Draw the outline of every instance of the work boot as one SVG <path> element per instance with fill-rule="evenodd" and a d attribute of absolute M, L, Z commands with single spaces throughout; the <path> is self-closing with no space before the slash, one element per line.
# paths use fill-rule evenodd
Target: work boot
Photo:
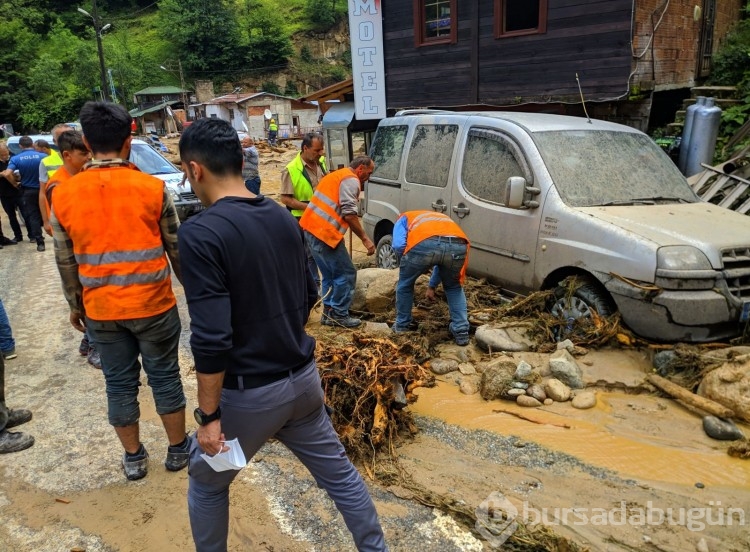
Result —
<path fill-rule="evenodd" d="M 352 316 L 340 317 L 336 317 L 332 316 L 329 318 L 331 322 L 330 325 L 335 326 L 337 325 L 346 328 L 354 328 L 360 326 L 362 322 L 361 319 L 350 317 Z"/>
<path fill-rule="evenodd" d="M 101 357 L 100 354 L 95 348 L 91 347 L 89 350 L 87 357 L 87 362 L 95 368 L 101 371 L 102 367 Z"/>
<path fill-rule="evenodd" d="M 91 347 L 87 336 L 84 333 L 84 336 L 81 341 L 79 347 L 79 354 L 82 356 L 88 356 Z"/>
<path fill-rule="evenodd" d="M 27 434 L 20 432 L 11 432 L 4 430 L 0 434 L 0 454 L 17 452 L 31 447 L 34 443 L 34 438 Z"/>
<path fill-rule="evenodd" d="M 41 252 L 45 251 L 45 245 L 43 241 L 39 242 L 37 242 L 37 251 Z"/>
<path fill-rule="evenodd" d="M 166 469 L 170 471 L 179 471 L 187 466 L 190 452 L 190 440 L 186 434 L 184 441 L 177 445 L 169 445 L 167 455 L 165 462 Z"/>
<path fill-rule="evenodd" d="M 470 338 L 468 334 L 464 335 L 460 335 L 454 336 L 454 340 L 457 346 L 465 346 L 469 344 L 470 340 Z"/>
<path fill-rule="evenodd" d="M 417 331 L 419 328 L 419 324 L 414 319 L 408 323 L 406 327 L 398 327 L 394 324 L 391 330 L 395 333 L 401 333 Z"/>
<path fill-rule="evenodd" d="M 24 409 L 8 409 L 8 419 L 6 425 L 6 429 L 8 429 L 29 422 L 32 418 L 32 414 L 30 410 Z"/>
<path fill-rule="evenodd" d="M 135 454 L 123 453 L 122 466 L 125 474 L 128 480 L 138 480 L 143 478 L 147 475 L 148 467 L 148 454 L 142 443 Z"/>
<path fill-rule="evenodd" d="M 332 309 L 329 307 L 324 307 L 323 313 L 322 313 L 320 322 L 322 326 L 323 325 L 331 326 L 334 325 L 332 318 Z"/>

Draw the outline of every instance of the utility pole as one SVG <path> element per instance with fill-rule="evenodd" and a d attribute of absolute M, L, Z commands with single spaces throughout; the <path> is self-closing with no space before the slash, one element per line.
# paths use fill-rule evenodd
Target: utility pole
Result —
<path fill-rule="evenodd" d="M 183 108 L 185 112 L 185 116 L 187 119 L 188 111 L 188 104 L 186 96 L 185 84 L 182 67 L 180 58 L 177 59 L 178 65 L 182 94 Z"/>
<path fill-rule="evenodd" d="M 92 10 L 93 14 L 90 14 L 85 10 L 79 7 L 77 11 L 91 18 L 94 26 L 96 36 L 100 70 L 100 84 L 102 97 L 103 101 L 109 101 L 107 86 L 107 81 L 102 43 L 102 32 L 110 27 L 110 23 L 101 28 L 97 12 L 96 0 L 92 0 Z"/>

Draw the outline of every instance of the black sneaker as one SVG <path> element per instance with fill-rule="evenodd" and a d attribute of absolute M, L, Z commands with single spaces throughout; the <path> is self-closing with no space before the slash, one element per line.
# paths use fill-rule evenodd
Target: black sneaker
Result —
<path fill-rule="evenodd" d="M 143 444 L 141 444 L 139 450 L 134 454 L 123 453 L 122 466 L 127 479 L 130 480 L 138 480 L 143 478 L 147 475 L 148 467 L 148 454 Z"/>
<path fill-rule="evenodd" d="M 6 429 L 12 428 L 28 422 L 32 419 L 32 415 L 31 411 L 24 409 L 8 409 L 8 417 L 6 425 Z"/>
<path fill-rule="evenodd" d="M 168 471 L 179 471 L 186 467 L 188 463 L 190 450 L 190 440 L 187 434 L 182 444 L 176 445 L 169 445 L 167 455 L 165 461 L 165 466 Z"/>
<path fill-rule="evenodd" d="M 37 242 L 37 251 L 41 252 L 45 251 L 45 245 L 43 242 L 39 242 L 38 244 Z"/>
<path fill-rule="evenodd" d="M 331 326 L 335 324 L 333 323 L 332 318 L 332 311 L 333 310 L 328 307 L 324 307 L 323 313 L 322 313 L 320 322 L 322 326 L 323 325 Z"/>
<path fill-rule="evenodd" d="M 3 358 L 5 360 L 10 360 L 14 359 L 18 356 L 14 347 L 10 350 L 2 352 Z"/>
<path fill-rule="evenodd" d="M 16 245 L 17 243 L 16 239 L 11 239 L 4 236 L 0 237 L 0 246 L 12 245 Z"/>
<path fill-rule="evenodd" d="M 393 326 L 392 331 L 395 333 L 401 333 L 417 331 L 419 329 L 419 325 L 417 321 L 412 320 L 404 328 Z"/>
<path fill-rule="evenodd" d="M 30 435 L 20 432 L 11 432 L 4 430 L 0 434 L 0 454 L 17 452 L 31 447 L 34 443 L 34 438 Z"/>
<path fill-rule="evenodd" d="M 360 326 L 362 322 L 361 319 L 351 317 L 350 315 L 345 317 L 331 317 L 328 319 L 332 322 L 328 325 L 336 326 L 340 326 L 346 328 L 355 328 Z"/>

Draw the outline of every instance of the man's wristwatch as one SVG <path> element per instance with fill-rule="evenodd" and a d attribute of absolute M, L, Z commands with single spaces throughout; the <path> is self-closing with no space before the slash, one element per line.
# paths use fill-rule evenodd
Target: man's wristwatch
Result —
<path fill-rule="evenodd" d="M 221 410 L 219 406 L 213 414 L 207 414 L 199 408 L 194 409 L 194 416 L 196 421 L 199 425 L 204 426 L 211 422 L 212 422 L 221 418 Z"/>

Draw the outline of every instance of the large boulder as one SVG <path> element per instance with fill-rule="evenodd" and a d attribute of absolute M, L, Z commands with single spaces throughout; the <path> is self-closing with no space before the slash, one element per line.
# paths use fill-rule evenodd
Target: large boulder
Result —
<path fill-rule="evenodd" d="M 727 362 L 706 374 L 698 388 L 698 394 L 732 409 L 737 417 L 750 423 L 750 355 L 743 355 Z"/>
<path fill-rule="evenodd" d="M 511 352 L 526 351 L 530 350 L 534 343 L 527 337 L 526 330 L 523 326 L 513 327 L 499 327 L 492 324 L 486 324 L 477 328 L 475 335 L 476 341 L 479 347 L 486 351 L 494 352 L 507 351 Z"/>
<path fill-rule="evenodd" d="M 395 289 L 399 275 L 399 271 L 379 268 L 367 268 L 357 271 L 357 280 L 351 310 L 358 312 L 365 312 L 376 313 L 385 312 L 394 307 L 395 303 Z"/>

